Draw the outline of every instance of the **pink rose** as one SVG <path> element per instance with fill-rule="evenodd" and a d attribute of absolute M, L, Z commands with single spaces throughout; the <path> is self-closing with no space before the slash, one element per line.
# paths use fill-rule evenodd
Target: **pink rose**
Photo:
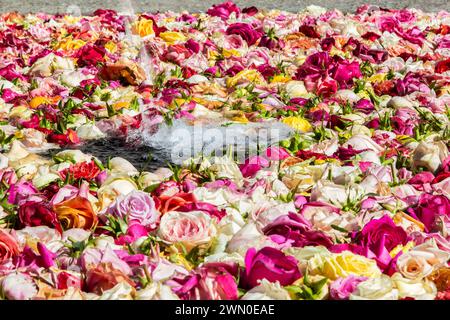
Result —
<path fill-rule="evenodd" d="M 331 299 L 336 300 L 348 300 L 350 295 L 355 291 L 358 284 L 368 279 L 367 277 L 360 277 L 352 275 L 346 278 L 339 278 L 330 285 L 330 295 Z"/>
<path fill-rule="evenodd" d="M 262 36 L 261 32 L 255 30 L 250 24 L 244 23 L 235 23 L 230 25 L 229 25 L 226 31 L 227 35 L 235 34 L 239 35 L 249 44 L 247 45 L 252 45 L 256 43 Z"/>
<path fill-rule="evenodd" d="M 107 213 L 122 219 L 128 218 L 128 221 L 136 221 L 145 226 L 155 227 L 160 215 L 155 207 L 155 203 L 151 196 L 147 193 L 142 191 L 138 191 L 134 190 L 126 195 L 120 195 L 107 211 Z"/>
<path fill-rule="evenodd" d="M 163 215 L 161 219 L 158 234 L 164 241 L 172 244 L 181 243 L 188 252 L 195 247 L 201 245 L 209 245 L 215 236 L 217 231 L 214 225 L 211 217 L 202 211 L 181 212 L 171 211 Z"/>
<path fill-rule="evenodd" d="M 231 1 L 230 1 L 219 4 L 216 4 L 207 10 L 207 14 L 211 16 L 219 17 L 223 20 L 227 20 L 229 17 L 233 12 L 237 15 L 241 12 L 238 6 Z"/>
<path fill-rule="evenodd" d="M 280 244 L 288 244 L 297 247 L 324 245 L 325 247 L 329 247 L 333 245 L 332 241 L 327 235 L 320 231 L 313 230 L 311 224 L 300 215 L 292 212 L 287 215 L 280 216 L 262 230 L 265 235 L 271 236 L 271 240 Z"/>
<path fill-rule="evenodd" d="M 277 281 L 283 286 L 289 285 L 301 277 L 300 271 L 297 265 L 298 263 L 297 259 L 292 256 L 287 256 L 280 250 L 270 247 L 265 247 L 258 251 L 254 248 L 249 249 L 246 254 L 245 261 L 245 271 L 242 276 L 242 283 L 243 287 L 250 289 L 258 285 L 259 280 L 266 279 L 271 282 L 275 282 Z"/>
<path fill-rule="evenodd" d="M 409 208 L 407 211 L 412 217 L 420 221 L 424 224 L 426 232 L 431 232 L 436 231 L 438 227 L 437 223 L 438 223 L 440 217 L 450 216 L 450 200 L 444 195 L 434 195 L 425 193 L 420 196 L 417 206 L 413 208 Z"/>
<path fill-rule="evenodd" d="M 290 157 L 290 154 L 284 148 L 280 147 L 270 147 L 266 149 L 266 156 L 269 160 L 274 161 L 280 161 Z"/>
<path fill-rule="evenodd" d="M 216 263 L 208 263 L 194 270 L 188 275 L 181 279 L 173 279 L 167 283 L 173 286 L 173 291 L 183 300 L 236 300 L 238 297 L 238 287 L 235 279 L 238 273 L 238 267 L 236 264 Z"/>

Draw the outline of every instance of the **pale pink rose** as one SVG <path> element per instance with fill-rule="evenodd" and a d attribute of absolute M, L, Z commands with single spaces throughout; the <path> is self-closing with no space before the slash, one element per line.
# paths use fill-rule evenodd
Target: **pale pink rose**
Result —
<path fill-rule="evenodd" d="M 175 243 L 182 243 L 188 252 L 195 247 L 201 245 L 209 245 L 217 232 L 216 228 L 211 217 L 202 211 L 180 212 L 172 211 L 172 212 L 165 213 L 161 219 L 158 234 L 164 241 L 174 244 Z"/>
<path fill-rule="evenodd" d="M 32 299 L 37 295 L 38 291 L 37 287 L 33 279 L 29 275 L 22 273 L 12 273 L 7 276 L 1 280 L 0 285 L 0 290 L 3 294 L 8 300 L 28 300 Z"/>

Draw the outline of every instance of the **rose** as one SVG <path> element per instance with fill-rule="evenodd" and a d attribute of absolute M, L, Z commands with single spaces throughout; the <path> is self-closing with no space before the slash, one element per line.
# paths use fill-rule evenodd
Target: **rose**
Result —
<path fill-rule="evenodd" d="M 74 57 L 78 59 L 77 62 L 78 66 L 82 67 L 85 66 L 95 66 L 99 63 L 101 63 L 105 61 L 105 55 L 106 53 L 105 48 L 98 46 L 87 44 L 89 45 L 85 45 L 79 49 L 77 51 L 74 56 Z"/>
<path fill-rule="evenodd" d="M 212 7 L 207 10 L 207 14 L 211 16 L 219 17 L 223 20 L 227 20 L 232 13 L 235 13 L 237 16 L 240 12 L 240 10 L 238 6 L 231 1 L 229 1 L 222 3 L 213 5 Z"/>
<path fill-rule="evenodd" d="M 376 277 L 380 275 L 381 271 L 377 266 L 376 261 L 357 254 L 355 254 L 349 251 L 344 251 L 338 254 L 330 253 L 332 254 L 317 254 L 307 262 L 307 267 L 311 275 L 321 275 L 333 280 L 335 280 L 340 277 L 345 278 L 351 275 L 366 277 Z"/>
<path fill-rule="evenodd" d="M 196 202 L 196 199 L 193 193 L 180 192 L 173 195 L 167 195 L 165 194 L 158 197 L 156 206 L 159 211 L 163 214 L 167 212 L 174 211 L 181 207 L 186 205 L 192 203 Z"/>
<path fill-rule="evenodd" d="M 101 263 L 95 267 L 88 270 L 86 274 L 86 291 L 94 293 L 100 295 L 105 291 L 111 289 L 118 284 L 124 282 L 128 283 L 130 286 L 134 287 L 135 285 L 132 280 L 128 278 L 128 276 L 121 271 L 115 268 L 110 264 L 105 263 Z"/>
<path fill-rule="evenodd" d="M 290 155 L 283 147 L 279 147 L 273 146 L 266 149 L 265 155 L 269 160 L 274 161 L 280 161 L 290 157 Z"/>
<path fill-rule="evenodd" d="M 8 202 L 14 204 L 18 204 L 23 201 L 27 199 L 30 196 L 38 193 L 37 189 L 29 182 L 23 182 L 19 183 L 12 184 L 8 191 L 9 195 L 8 196 Z"/>
<path fill-rule="evenodd" d="M 43 201 L 39 202 L 32 201 L 28 201 L 20 205 L 18 213 L 19 220 L 22 226 L 27 226 L 31 227 L 36 226 L 40 226 L 44 225 L 52 228 L 56 228 L 57 230 L 62 231 L 61 226 L 56 214 L 52 209 L 49 204 Z"/>
<path fill-rule="evenodd" d="M 125 176 L 111 176 L 103 183 L 100 189 L 98 189 L 97 194 L 99 201 L 99 211 L 103 211 L 106 208 L 121 194 L 125 195 L 132 191 L 137 189 L 136 185 L 129 177 Z"/>
<path fill-rule="evenodd" d="M 85 249 L 81 255 L 79 260 L 79 264 L 83 270 L 88 270 L 102 263 L 112 266 L 112 268 L 119 270 L 124 274 L 130 274 L 132 271 L 129 265 L 124 261 L 120 259 L 117 255 L 110 247 L 108 244 L 104 249 L 98 248 L 89 248 Z"/>
<path fill-rule="evenodd" d="M 264 247 L 258 251 L 254 248 L 250 248 L 247 252 L 245 258 L 245 271 L 244 271 L 241 279 L 243 287 L 250 289 L 258 285 L 259 280 L 266 279 L 271 282 L 275 282 L 277 281 L 283 286 L 289 285 L 301 277 L 300 271 L 297 265 L 298 261 L 292 256 L 287 256 L 281 251 L 277 249 L 269 247 Z"/>
<path fill-rule="evenodd" d="M 344 60 L 336 64 L 336 66 L 330 71 L 331 75 L 339 84 L 340 88 L 349 88 L 353 83 L 353 78 L 360 78 L 362 75 L 359 65 L 357 61 L 352 62 Z"/>
<path fill-rule="evenodd" d="M 280 216 L 271 223 L 262 229 L 265 235 L 271 236 L 272 241 L 281 244 L 285 243 L 296 247 L 313 246 L 322 245 L 329 248 L 333 243 L 331 239 L 322 232 L 311 229 L 311 224 L 300 215 L 293 213 L 288 213 L 290 214 Z"/>
<path fill-rule="evenodd" d="M 250 24 L 244 23 L 234 23 L 230 25 L 229 25 L 226 31 L 226 34 L 230 35 L 232 34 L 236 34 L 242 37 L 248 44 L 248 45 L 252 45 L 256 43 L 262 36 L 263 34 L 260 32 L 255 30 Z"/>
<path fill-rule="evenodd" d="M 176 283 L 172 290 L 183 300 L 236 300 L 238 297 L 238 289 L 235 277 L 237 277 L 238 271 L 238 267 L 236 264 L 218 263 L 207 263 L 196 269 L 187 276 L 181 279 L 175 279 L 167 283 L 174 281 Z"/>
<path fill-rule="evenodd" d="M 0 285 L 0 290 L 7 299 L 12 300 L 30 300 L 34 298 L 38 293 L 38 289 L 33 279 L 28 275 L 24 273 L 11 273 L 1 280 Z"/>
<path fill-rule="evenodd" d="M 394 284 L 390 277 L 383 274 L 379 277 L 369 279 L 366 281 L 359 283 L 354 293 L 350 294 L 350 300 L 398 300 L 398 290 L 394 288 Z"/>
<path fill-rule="evenodd" d="M 54 210 L 62 226 L 66 229 L 75 228 L 90 229 L 96 226 L 98 221 L 97 215 L 95 213 L 89 200 L 82 197 L 78 196 L 73 198 L 59 203 L 54 206 Z"/>
<path fill-rule="evenodd" d="M 132 223 L 128 226 L 127 231 L 126 235 L 122 235 L 115 240 L 115 243 L 119 245 L 130 244 L 134 242 L 138 239 L 142 237 L 146 237 L 148 234 L 148 232 L 146 228 L 138 223 Z"/>
<path fill-rule="evenodd" d="M 420 197 L 417 205 L 413 208 L 409 208 L 407 211 L 412 217 L 420 221 L 424 224 L 426 232 L 431 232 L 437 230 L 439 218 L 445 216 L 449 216 L 450 210 L 450 200 L 444 195 L 432 195 L 427 193 L 423 193 Z"/>
<path fill-rule="evenodd" d="M 0 264 L 2 264 L 8 261 L 11 261 L 11 259 L 19 254 L 20 250 L 16 239 L 8 232 L 6 230 L 0 229 Z"/>
<path fill-rule="evenodd" d="M 348 276 L 350 277 L 344 278 L 339 278 L 330 285 L 330 297 L 334 300 L 348 300 L 351 294 L 355 291 L 358 284 L 368 279 L 367 277 L 359 277 L 352 275 Z"/>
<path fill-rule="evenodd" d="M 248 177 L 252 177 L 261 169 L 269 166 L 269 164 L 268 160 L 260 156 L 253 156 L 245 160 L 244 164 L 241 164 L 239 167 L 243 176 L 243 177 L 247 178 Z"/>
<path fill-rule="evenodd" d="M 159 218 L 159 214 L 156 210 L 155 203 L 150 195 L 146 192 L 134 190 L 126 195 L 120 195 L 116 200 L 106 211 L 107 213 L 119 218 L 125 219 L 126 217 L 130 221 L 136 221 L 145 226 L 155 228 Z"/>
<path fill-rule="evenodd" d="M 432 281 L 419 279 L 416 280 L 403 278 L 400 273 L 395 273 L 391 278 L 394 284 L 398 291 L 399 298 L 413 298 L 419 300 L 432 300 L 436 297 L 437 291 L 436 285 Z"/>
<path fill-rule="evenodd" d="M 279 282 L 270 282 L 265 279 L 261 279 L 259 285 L 246 292 L 244 296 L 240 300 L 292 300 L 287 290 L 282 287 Z"/>
<path fill-rule="evenodd" d="M 374 219 L 367 223 L 359 233 L 355 236 L 356 242 L 364 247 L 369 249 L 376 254 L 380 252 L 384 247 L 389 252 L 399 245 L 404 245 L 408 242 L 409 238 L 405 230 L 401 226 L 396 226 L 392 219 L 388 215 L 384 215 L 381 219 Z"/>
<path fill-rule="evenodd" d="M 440 168 L 443 162 L 449 155 L 448 149 L 443 141 L 432 142 L 426 141 L 422 141 L 416 148 L 412 154 L 413 160 L 413 165 L 415 168 L 420 167 L 424 167 L 430 171 L 435 172 Z"/>
<path fill-rule="evenodd" d="M 209 246 L 217 232 L 216 228 L 211 217 L 206 214 L 202 211 L 182 212 L 171 211 L 162 216 L 159 227 L 158 234 L 162 240 L 172 244 L 181 243 L 188 252 L 197 246 Z"/>
<path fill-rule="evenodd" d="M 209 216 L 214 217 L 219 221 L 227 215 L 227 213 L 225 209 L 220 210 L 214 205 L 210 203 L 204 202 L 194 202 L 190 203 L 187 203 L 177 208 L 177 211 L 183 212 L 198 211 L 202 211 L 208 214 Z"/>

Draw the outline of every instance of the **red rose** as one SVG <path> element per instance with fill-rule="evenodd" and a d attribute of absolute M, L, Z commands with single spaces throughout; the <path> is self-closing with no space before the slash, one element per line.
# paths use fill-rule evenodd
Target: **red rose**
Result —
<path fill-rule="evenodd" d="M 97 64 L 105 61 L 105 54 L 106 52 L 104 48 L 102 47 L 90 45 L 85 45 L 78 50 L 75 55 L 75 58 L 78 58 L 77 63 L 80 67 L 87 66 L 96 66 Z"/>
<path fill-rule="evenodd" d="M 44 225 L 52 228 L 56 228 L 58 231 L 62 232 L 60 224 L 57 218 L 56 214 L 50 207 L 47 203 L 43 202 L 39 202 L 27 201 L 19 207 L 18 214 L 20 222 L 22 226 L 39 226 Z"/>
<path fill-rule="evenodd" d="M 449 59 L 443 60 L 436 63 L 435 68 L 435 72 L 438 73 L 442 73 L 448 71 L 450 68 L 450 57 Z"/>

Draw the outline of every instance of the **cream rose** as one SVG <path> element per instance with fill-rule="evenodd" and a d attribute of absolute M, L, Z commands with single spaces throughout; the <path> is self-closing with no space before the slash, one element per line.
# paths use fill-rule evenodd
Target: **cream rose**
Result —
<path fill-rule="evenodd" d="M 201 211 L 181 212 L 172 211 L 167 213 L 162 216 L 158 233 L 159 237 L 165 241 L 172 244 L 181 243 L 188 252 L 197 246 L 204 246 L 208 247 L 217 233 L 217 230 L 210 216 Z"/>
<path fill-rule="evenodd" d="M 444 159 L 446 159 L 449 155 L 447 147 L 443 141 L 430 142 L 428 141 L 422 141 L 416 148 L 413 153 L 413 163 L 414 167 L 424 167 L 434 172 L 440 167 Z"/>
<path fill-rule="evenodd" d="M 351 300 L 398 300 L 398 290 L 394 288 L 394 283 L 389 276 L 382 274 L 380 277 L 372 278 L 360 283 L 357 287 L 354 293 L 351 294 L 349 298 Z"/>

